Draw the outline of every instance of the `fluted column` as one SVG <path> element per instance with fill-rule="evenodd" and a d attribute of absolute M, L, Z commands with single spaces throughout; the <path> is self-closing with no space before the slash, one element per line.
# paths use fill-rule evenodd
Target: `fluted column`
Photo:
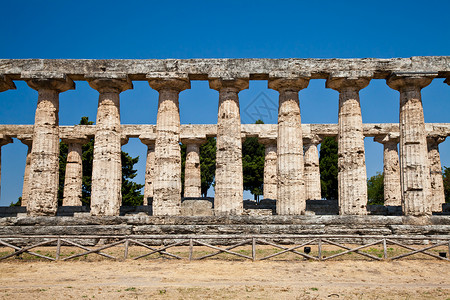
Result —
<path fill-rule="evenodd" d="M 154 174 L 155 172 L 155 139 L 147 139 L 141 138 L 141 142 L 147 145 L 146 168 L 145 174 L 144 197 L 143 205 L 149 205 L 149 200 L 153 202 L 153 184 L 155 176 Z"/>
<path fill-rule="evenodd" d="M 268 88 L 279 91 L 278 128 L 277 155 L 277 200 L 276 207 L 278 215 L 297 215 L 304 214 L 306 209 L 305 192 L 303 149 L 301 122 L 301 118 L 298 92 L 308 86 L 310 80 L 302 78 L 297 78 L 293 79 L 269 79 Z"/>
<path fill-rule="evenodd" d="M 126 90 L 133 88 L 131 81 L 124 79 L 93 79 L 88 82 L 90 86 L 98 91 L 99 95 L 93 158 L 92 180 L 91 201 L 91 215 L 96 216 L 116 216 L 120 214 L 121 198 L 122 168 L 121 163 L 121 136 L 120 113 L 120 93 Z"/>
<path fill-rule="evenodd" d="M 326 87 L 339 91 L 339 110 L 338 133 L 338 196 L 340 215 L 363 215 L 367 214 L 366 206 L 367 204 L 367 180 L 365 160 L 364 138 L 359 95 L 359 91 L 368 85 L 371 79 L 367 78 L 347 78 L 331 77 L 327 80 Z"/>
<path fill-rule="evenodd" d="M 399 138 L 397 134 L 387 134 L 383 135 L 374 137 L 374 141 L 378 142 L 383 144 L 384 149 L 383 154 L 383 161 L 384 165 L 383 169 L 384 179 L 384 206 L 401 206 L 401 193 L 400 174 L 400 170 L 398 150 L 398 146 Z"/>
<path fill-rule="evenodd" d="M 59 166 L 59 93 L 63 92 L 69 89 L 74 89 L 75 85 L 71 79 L 67 78 L 65 79 L 31 79 L 26 82 L 30 87 L 38 91 L 38 100 L 35 118 L 29 181 L 29 199 L 27 205 L 27 214 L 31 216 L 46 215 L 55 215 L 57 210 L 58 202 L 57 204 L 58 182 L 59 174 L 58 170 Z"/>
<path fill-rule="evenodd" d="M 151 87 L 159 92 L 158 111 L 156 129 L 155 156 L 155 173 L 153 203 L 153 215 L 179 215 L 181 206 L 181 170 L 180 135 L 179 93 L 184 90 L 190 87 L 190 82 L 187 76 L 183 78 L 155 78 L 149 75 L 148 80 Z"/>
<path fill-rule="evenodd" d="M 206 142 L 206 139 L 188 139 L 181 141 L 187 146 L 186 153 L 185 171 L 184 184 L 184 197 L 201 197 L 201 179 L 200 156 L 200 145 Z"/>
<path fill-rule="evenodd" d="M 400 115 L 399 119 L 400 141 L 399 145 L 400 152 L 400 156 L 402 195 L 402 208 L 405 215 L 421 216 L 431 214 L 431 201 L 429 200 L 430 178 L 426 134 L 423 111 L 421 96 L 421 89 L 429 85 L 434 77 L 433 75 L 429 76 L 415 75 L 394 75 L 387 79 L 387 83 L 391 88 L 400 91 Z"/>
<path fill-rule="evenodd" d="M 243 212 L 243 183 L 241 127 L 239 99 L 238 94 L 241 90 L 248 88 L 248 80 L 244 79 L 227 80 L 219 79 L 209 80 L 210 88 L 219 91 L 218 124 L 217 122 L 217 142 L 216 164 L 214 209 L 216 215 L 241 215 Z"/>
<path fill-rule="evenodd" d="M 265 147 L 264 175 L 263 194 L 264 199 L 270 199 L 275 200 L 277 197 L 277 139 L 270 139 L 260 138 L 259 143 L 263 144 Z"/>
<path fill-rule="evenodd" d="M 65 176 L 63 199 L 63 206 L 82 206 L 81 198 L 82 200 L 82 178 L 83 174 L 82 167 L 82 145 L 88 142 L 88 140 L 78 139 L 63 139 L 63 143 L 64 142 L 68 144 L 68 151 L 66 167 Z"/>
<path fill-rule="evenodd" d="M 322 199 L 321 194 L 320 169 L 319 166 L 319 155 L 318 151 L 317 146 L 321 141 L 320 137 L 316 135 L 311 135 L 313 136 L 304 139 L 304 172 L 305 184 L 306 200 L 318 200 Z"/>
<path fill-rule="evenodd" d="M 431 189 L 430 193 L 431 205 L 432 212 L 442 212 L 442 204 L 445 203 L 445 194 L 442 173 L 441 161 L 440 157 L 439 148 L 439 144 L 445 141 L 446 136 L 428 136 L 427 139 L 428 150 L 428 154 L 430 169 L 430 185 Z"/>
<path fill-rule="evenodd" d="M 24 138 L 19 138 L 23 144 L 27 145 L 27 153 L 25 167 L 23 180 L 22 197 L 21 206 L 25 206 L 26 208 L 29 198 L 29 183 L 31 159 L 32 147 L 32 141 L 33 143 L 32 137 L 28 137 Z"/>
<path fill-rule="evenodd" d="M 0 134 L 0 196 L 1 194 L 1 150 L 2 146 L 13 142 L 11 138 L 2 134 Z"/>

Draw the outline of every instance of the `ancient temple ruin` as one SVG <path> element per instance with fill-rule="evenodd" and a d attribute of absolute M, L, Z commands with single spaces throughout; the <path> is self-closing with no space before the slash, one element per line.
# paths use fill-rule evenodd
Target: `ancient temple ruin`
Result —
<path fill-rule="evenodd" d="M 199 147 L 209 137 L 216 137 L 217 147 L 214 206 L 213 215 L 243 215 L 242 139 L 255 136 L 265 145 L 264 198 L 276 200 L 276 215 L 305 215 L 307 200 L 321 200 L 317 147 L 325 136 L 336 136 L 338 143 L 339 167 L 338 182 L 340 215 L 367 215 L 367 181 L 365 161 L 364 137 L 372 137 L 384 146 L 384 182 L 385 206 L 401 206 L 404 216 L 428 216 L 435 212 L 442 212 L 442 206 L 445 201 L 438 145 L 450 134 L 450 124 L 434 123 L 425 124 L 420 90 L 437 78 L 446 78 L 445 83 L 450 84 L 450 57 L 414 57 L 390 59 L 239 59 L 139 60 L 63 60 L 41 59 L 0 59 L 0 92 L 16 88 L 13 81 L 26 81 L 29 86 L 39 92 L 34 125 L 0 125 L 0 146 L 10 143 L 12 138 L 19 138 L 28 148 L 24 178 L 22 205 L 26 206 L 27 216 L 55 216 L 57 209 L 59 140 L 65 141 L 69 146 L 64 192 L 64 206 L 81 206 L 81 147 L 89 138 L 95 138 L 90 215 L 95 216 L 118 216 L 121 204 L 121 146 L 130 138 L 138 138 L 148 147 L 145 180 L 144 205 L 151 199 L 153 216 L 178 216 L 182 212 L 180 142 L 187 145 L 185 180 L 185 197 L 200 198 L 200 181 Z M 362 124 L 359 91 L 369 85 L 371 79 L 385 79 L 388 86 L 399 91 L 400 120 L 398 124 Z M 87 81 L 99 94 L 97 120 L 94 126 L 58 126 L 59 94 L 75 87 L 75 81 Z M 210 88 L 218 91 L 218 124 L 204 125 L 181 125 L 178 98 L 181 91 L 189 89 L 191 80 L 208 80 Z M 299 91 L 308 87 L 309 82 L 316 79 L 326 79 L 326 87 L 339 91 L 339 124 L 301 124 Z M 278 124 L 241 124 L 238 92 L 249 87 L 249 80 L 267 80 L 269 88 L 279 92 Z M 120 123 L 120 93 L 133 87 L 133 81 L 148 81 L 150 88 L 159 91 L 158 113 L 156 125 L 129 125 Z"/>

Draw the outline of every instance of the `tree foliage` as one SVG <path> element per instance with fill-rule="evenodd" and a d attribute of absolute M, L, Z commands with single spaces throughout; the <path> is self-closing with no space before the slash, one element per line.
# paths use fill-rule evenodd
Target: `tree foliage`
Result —
<path fill-rule="evenodd" d="M 121 151 L 122 171 L 122 185 L 121 189 L 122 193 L 122 206 L 135 206 L 143 204 L 143 196 L 140 191 L 145 186 L 129 180 L 136 177 L 138 171 L 133 168 L 138 161 L 139 157 L 132 158 L 128 153 Z M 83 205 L 90 206 L 92 179 L 92 170 L 94 146 L 94 141 L 93 137 L 90 141 L 82 146 L 82 163 L 83 167 L 82 188 L 82 201 Z M 66 162 L 67 162 L 68 147 L 66 143 L 60 142 L 59 169 L 59 180 L 58 201 L 60 205 L 62 203 L 64 186 Z M 79 125 L 92 125 L 93 121 L 89 121 L 88 117 L 82 117 Z"/>
<path fill-rule="evenodd" d="M 215 178 L 216 162 L 216 139 L 212 137 L 207 138 L 207 142 L 200 147 L 200 155 L 201 177 L 201 193 L 203 197 L 207 197 L 207 192 L 213 183 Z"/>
<path fill-rule="evenodd" d="M 378 172 L 377 174 L 368 179 L 367 184 L 368 200 L 368 204 L 373 205 L 377 204 L 378 205 L 384 205 L 384 173 L 380 173 Z"/>
<path fill-rule="evenodd" d="M 444 186 L 445 198 L 446 203 L 450 203 L 450 167 L 443 167 L 443 182 Z"/>
<path fill-rule="evenodd" d="M 245 140 L 242 146 L 242 154 L 243 176 L 243 184 L 244 190 L 250 191 L 254 196 L 254 200 L 259 200 L 259 196 L 263 194 L 264 165 L 265 155 L 265 149 L 264 145 L 260 144 L 257 137 L 250 137 Z M 256 122 L 258 124 L 262 124 L 262 120 L 260 123 Z"/>
<path fill-rule="evenodd" d="M 321 185 L 321 189 L 322 197 L 328 199 L 338 199 L 338 182 L 337 178 L 338 174 L 338 144 L 334 137 L 325 137 L 322 142 L 320 148 L 320 155 L 319 162 Z"/>

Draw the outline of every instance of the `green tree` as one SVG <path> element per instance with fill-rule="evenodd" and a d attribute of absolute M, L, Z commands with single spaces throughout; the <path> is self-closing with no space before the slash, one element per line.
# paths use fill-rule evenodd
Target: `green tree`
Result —
<path fill-rule="evenodd" d="M 143 204 L 143 196 L 140 191 L 144 185 L 136 183 L 130 180 L 136 177 L 138 171 L 133 168 L 138 161 L 140 157 L 132 158 L 128 153 L 121 151 L 122 171 L 122 206 L 134 206 Z M 92 180 L 93 148 L 94 150 L 94 140 L 93 138 L 81 148 L 83 149 L 82 157 L 83 173 L 82 184 L 82 201 L 83 205 L 90 205 L 90 201 Z M 59 204 L 62 204 L 65 175 L 65 169 L 67 160 L 68 146 L 62 142 L 60 144 L 60 154 L 59 181 L 58 200 Z M 89 121 L 88 117 L 82 117 L 79 125 L 92 125 L 93 121 Z"/>
<path fill-rule="evenodd" d="M 368 179 L 367 183 L 368 199 L 368 204 L 371 205 L 384 205 L 384 173 L 381 173 L 377 172 L 377 174 Z"/>
<path fill-rule="evenodd" d="M 320 148 L 320 154 L 319 163 L 321 183 L 321 189 L 322 197 L 328 199 L 338 199 L 338 182 L 337 178 L 338 174 L 338 144 L 334 137 L 325 137 L 322 142 Z"/>
<path fill-rule="evenodd" d="M 263 194 L 264 165 L 265 153 L 265 149 L 264 145 L 260 144 L 257 137 L 248 137 L 242 145 L 242 154 L 243 176 L 243 184 L 244 190 L 250 191 L 254 196 L 254 200 L 259 200 L 259 196 Z M 257 120 L 254 124 L 264 124 L 262 120 Z"/>
<path fill-rule="evenodd" d="M 445 198 L 446 203 L 450 203 L 450 167 L 443 167 L 443 182 L 444 186 Z"/>

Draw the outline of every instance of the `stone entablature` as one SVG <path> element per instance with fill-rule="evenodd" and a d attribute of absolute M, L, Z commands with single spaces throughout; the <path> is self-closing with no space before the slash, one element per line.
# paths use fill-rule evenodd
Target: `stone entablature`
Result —
<path fill-rule="evenodd" d="M 266 191 L 273 197 L 276 183 L 277 214 L 286 215 L 305 214 L 305 199 L 319 197 L 317 169 L 317 141 L 326 136 L 336 136 L 338 143 L 338 168 L 339 210 L 342 215 L 366 215 L 367 194 L 364 137 L 371 136 L 384 145 L 385 171 L 391 169 L 392 184 L 385 184 L 390 193 L 386 203 L 397 204 L 400 198 L 404 215 L 423 216 L 439 209 L 443 197 L 433 195 L 442 192 L 439 176 L 440 160 L 437 140 L 431 137 L 448 137 L 449 124 L 424 124 L 421 90 L 437 78 L 446 78 L 445 83 L 449 84 L 450 72 L 450 56 L 383 59 L 243 59 L 89 60 L 5 59 L 0 59 L 0 92 L 15 88 L 13 80 L 22 80 L 38 92 L 38 102 L 34 126 L 0 125 L 0 133 L 8 139 L 15 136 L 28 145 L 30 159 L 26 189 L 27 211 L 29 215 L 54 215 L 56 211 L 56 191 L 59 139 L 70 140 L 72 157 L 67 192 L 67 201 L 76 202 L 79 197 L 79 168 L 80 145 L 77 141 L 95 137 L 91 207 L 91 215 L 117 215 L 121 204 L 120 147 L 131 137 L 140 138 L 148 147 L 146 181 L 148 199 L 153 198 L 153 210 L 156 215 L 180 215 L 181 170 L 179 141 L 186 141 L 189 149 L 188 183 L 192 194 L 198 195 L 198 164 L 199 142 L 213 135 L 217 140 L 216 173 L 214 210 L 217 215 L 242 214 L 242 139 L 252 136 L 258 137 L 266 146 L 267 183 L 272 187 Z M 388 86 L 400 93 L 400 124 L 362 124 L 359 91 L 367 86 L 372 79 L 385 79 Z M 267 80 L 269 88 L 279 92 L 278 125 L 240 125 L 239 92 L 249 87 L 249 80 Z M 210 88 L 218 91 L 218 125 L 181 125 L 178 101 L 179 92 L 190 88 L 190 80 L 209 80 Z M 88 81 L 90 86 L 99 92 L 99 99 L 96 125 L 64 127 L 58 124 L 59 94 L 74 87 L 77 80 Z M 299 91 L 308 87 L 309 80 L 326 79 L 326 87 L 339 91 L 339 124 L 301 124 Z M 133 87 L 132 80 L 148 81 L 149 85 L 159 93 L 158 115 L 156 125 L 120 125 L 120 93 Z M 398 140 L 385 140 L 392 135 L 398 135 Z M 395 159 L 398 142 L 399 162 Z"/>
<path fill-rule="evenodd" d="M 216 137 L 217 133 L 217 125 L 213 124 L 181 124 L 180 139 L 203 139 L 209 137 Z M 257 137 L 263 139 L 277 139 L 277 124 L 241 124 L 241 137 L 244 139 L 248 137 Z M 156 125 L 135 125 L 125 124 L 121 126 L 122 138 L 137 138 L 154 140 L 156 137 Z M 75 125 L 73 126 L 60 126 L 60 139 L 73 138 L 94 138 L 96 130 L 96 125 Z M 370 137 L 383 136 L 387 134 L 399 135 L 399 126 L 395 123 L 365 123 L 363 126 L 363 133 L 365 137 Z M 310 138 L 316 135 L 323 137 L 330 136 L 337 136 L 338 128 L 338 124 L 302 124 L 303 138 Z M 14 138 L 32 138 L 33 134 L 33 125 L 0 125 L 0 134 Z M 450 136 L 450 123 L 426 123 L 425 127 L 428 136 Z"/>

